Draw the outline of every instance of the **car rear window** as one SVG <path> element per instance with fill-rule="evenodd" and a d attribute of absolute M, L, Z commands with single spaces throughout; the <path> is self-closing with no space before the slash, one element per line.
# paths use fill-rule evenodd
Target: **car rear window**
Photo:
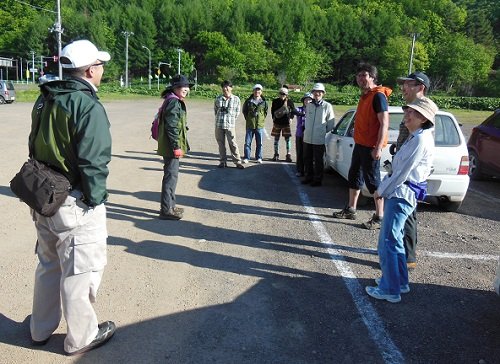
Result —
<path fill-rule="evenodd" d="M 12 82 L 7 82 L 6 85 L 7 85 L 7 89 L 10 90 L 14 90 L 14 86 Z"/>
<path fill-rule="evenodd" d="M 455 123 L 449 116 L 443 115 L 436 115 L 435 120 L 435 126 L 434 130 L 435 140 L 435 146 L 456 146 L 460 145 L 460 137 Z"/>

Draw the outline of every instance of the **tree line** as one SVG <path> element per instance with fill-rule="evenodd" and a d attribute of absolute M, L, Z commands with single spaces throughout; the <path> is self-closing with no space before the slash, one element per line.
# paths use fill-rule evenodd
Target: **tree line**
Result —
<path fill-rule="evenodd" d="M 395 79 L 408 73 L 411 57 L 413 70 L 424 70 L 432 79 L 434 89 L 457 95 L 498 96 L 500 89 L 498 72 L 499 58 L 500 6 L 497 0 L 210 0 L 61 0 L 63 45 L 75 39 L 87 38 L 112 54 L 112 61 L 107 67 L 105 77 L 115 80 L 123 75 L 125 66 L 125 32 L 129 32 L 128 67 L 131 78 L 148 77 L 148 62 L 151 54 L 152 77 L 169 77 L 177 72 L 180 58 L 181 72 L 201 82 L 218 82 L 224 78 L 241 83 L 261 83 L 270 87 L 285 83 L 303 85 L 319 80 L 341 86 L 352 84 L 358 62 L 368 62 L 378 66 L 380 83 L 394 86 Z M 4 30 L 0 35 L 0 56 L 27 59 L 31 53 L 50 57 L 57 54 L 56 34 L 50 30 L 55 22 L 55 0 L 36 1 L 2 0 L 0 4 L 0 25 Z M 56 65 L 48 59 L 46 70 L 56 69 Z"/>

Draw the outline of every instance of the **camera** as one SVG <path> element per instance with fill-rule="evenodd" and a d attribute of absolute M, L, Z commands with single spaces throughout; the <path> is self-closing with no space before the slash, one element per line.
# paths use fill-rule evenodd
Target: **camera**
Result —
<path fill-rule="evenodd" d="M 219 112 L 223 113 L 227 113 L 228 111 L 228 107 L 226 106 L 222 106 L 219 108 Z"/>

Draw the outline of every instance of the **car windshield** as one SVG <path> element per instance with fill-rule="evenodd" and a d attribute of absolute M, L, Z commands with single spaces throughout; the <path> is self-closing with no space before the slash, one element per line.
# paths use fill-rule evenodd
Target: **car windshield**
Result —
<path fill-rule="evenodd" d="M 349 127 L 350 123 L 350 122 L 354 114 L 354 111 L 349 111 L 345 114 L 344 114 L 342 118 L 341 118 L 332 132 L 334 134 L 340 135 L 342 136 L 346 135 L 346 132 Z"/>

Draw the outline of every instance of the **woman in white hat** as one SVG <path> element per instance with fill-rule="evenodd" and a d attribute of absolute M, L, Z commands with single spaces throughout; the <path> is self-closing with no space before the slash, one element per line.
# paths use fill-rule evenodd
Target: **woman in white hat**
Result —
<path fill-rule="evenodd" d="M 406 293 L 410 291 L 406 261 L 405 250 L 403 243 L 404 224 L 408 216 L 415 208 L 417 201 L 425 198 L 426 180 L 431 172 L 434 150 L 434 141 L 432 130 L 437 106 L 429 98 L 418 98 L 404 107 L 404 122 L 410 133 L 409 137 L 395 156 L 392 162 L 392 173 L 385 177 L 374 194 L 374 198 L 384 198 L 384 215 L 378 241 L 378 254 L 383 277 L 375 279 L 377 285 L 366 287 L 366 291 L 371 297 L 393 303 L 401 302 L 401 293 Z"/>

